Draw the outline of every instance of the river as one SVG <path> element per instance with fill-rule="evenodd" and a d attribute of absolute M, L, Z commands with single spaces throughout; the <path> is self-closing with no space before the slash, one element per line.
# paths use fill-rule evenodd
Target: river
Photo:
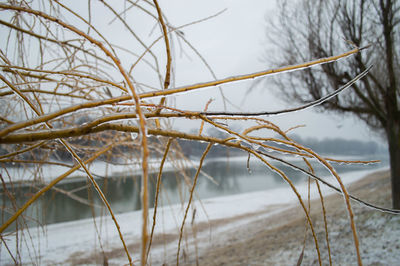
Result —
<path fill-rule="evenodd" d="M 247 166 L 247 158 L 242 157 L 238 158 L 212 158 L 205 161 L 194 194 L 196 199 L 203 199 L 263 190 L 273 189 L 278 187 L 287 186 L 286 182 L 278 175 L 270 170 L 264 165 L 258 162 L 253 158 Z M 52 190 L 46 193 L 35 203 L 24 212 L 25 219 L 20 221 L 19 226 L 31 226 L 35 224 L 49 224 L 82 219 L 94 216 L 106 215 L 107 211 L 103 205 L 101 200 L 89 181 L 83 176 L 79 178 L 74 178 L 73 181 L 63 182 L 57 185 L 57 190 Z M 123 213 L 141 209 L 140 194 L 141 180 L 140 175 L 127 173 L 121 176 L 96 179 L 102 189 L 115 213 Z M 168 170 L 163 173 L 160 197 L 159 201 L 160 205 L 168 205 L 186 201 L 192 184 L 196 169 L 187 167 L 183 172 Z M 7 192 L 2 189 L 0 203 L 2 207 L 2 218 L 3 222 L 10 217 L 10 212 L 14 212 L 16 206 L 20 206 L 42 187 L 34 183 L 25 183 L 21 185 L 8 185 Z M 382 162 L 375 165 L 348 165 L 334 164 L 336 170 L 340 173 L 370 169 L 387 166 L 387 158 L 381 158 Z M 287 166 L 276 163 L 275 165 L 285 172 L 294 184 L 298 184 L 307 180 L 307 176 Z M 149 183 L 150 207 L 154 207 L 157 174 L 150 174 Z M 322 177 L 329 175 L 328 171 L 319 164 L 313 163 L 317 175 Z M 15 231 L 16 224 L 9 226 L 8 231 Z M 10 200 L 7 193 L 13 193 L 15 201 Z M 299 160 L 294 162 L 304 167 Z"/>

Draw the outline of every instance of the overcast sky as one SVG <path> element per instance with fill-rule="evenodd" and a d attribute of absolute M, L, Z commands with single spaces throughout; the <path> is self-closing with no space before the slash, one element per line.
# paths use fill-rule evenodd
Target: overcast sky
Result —
<path fill-rule="evenodd" d="M 214 14 L 226 8 L 227 10 L 217 17 L 207 21 L 183 29 L 185 36 L 197 49 L 208 62 L 215 72 L 218 78 L 260 71 L 269 68 L 268 63 L 262 60 L 268 53 L 269 44 L 266 37 L 268 30 L 266 17 L 272 17 L 277 15 L 275 1 L 258 0 L 246 1 L 234 0 L 212 1 L 181 1 L 164 0 L 159 2 L 172 25 L 177 26 Z M 268 118 L 284 129 L 301 124 L 306 124 L 305 128 L 296 129 L 296 133 L 304 136 L 327 137 L 342 137 L 351 139 L 355 138 L 381 140 L 376 134 L 371 132 L 363 123 L 352 117 L 343 117 L 318 113 L 312 109 L 291 114 Z M 251 81 L 222 86 L 224 93 L 231 101 L 246 111 L 268 111 L 297 106 L 297 104 L 288 104 L 277 98 L 274 94 L 272 84 L 267 83 L 257 88 L 247 95 L 247 88 L 251 85 Z M 176 81 L 176 86 L 211 80 L 213 79 L 202 63 L 187 46 L 185 50 L 189 57 L 175 53 Z M 217 89 L 211 88 L 201 92 L 176 97 L 177 106 L 184 109 L 198 110 L 203 109 L 208 99 L 213 98 L 214 102 L 210 105 L 209 110 L 223 110 L 223 105 Z M 235 107 L 228 105 L 228 110 L 237 111 Z M 185 127 L 177 121 L 176 126 Z"/>

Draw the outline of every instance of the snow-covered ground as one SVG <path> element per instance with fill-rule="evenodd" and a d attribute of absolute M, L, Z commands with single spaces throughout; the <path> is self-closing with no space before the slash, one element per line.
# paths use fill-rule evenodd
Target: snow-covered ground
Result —
<path fill-rule="evenodd" d="M 74 257 L 85 256 L 92 253 L 96 250 L 100 252 L 99 237 L 102 242 L 102 249 L 108 251 L 122 246 L 118 233 L 111 218 L 108 216 L 49 225 L 44 228 L 32 228 L 17 232 L 21 238 L 16 244 L 16 233 L 11 233 L 3 236 L 4 242 L 1 246 L 1 265 L 14 264 L 13 260 L 6 250 L 4 243 L 6 243 L 13 256 L 19 256 L 23 264 L 31 262 L 38 265 L 52 265 L 56 263 L 63 263 Z M 287 187 L 269 190 L 209 199 L 193 202 L 186 224 L 191 225 L 193 208 L 196 208 L 195 224 L 206 223 L 220 219 L 229 219 L 233 221 L 212 232 L 216 234 L 218 230 L 226 230 L 241 223 L 250 222 L 253 216 L 248 214 L 259 212 L 277 204 L 284 207 L 261 214 L 267 216 L 288 208 L 297 202 L 296 195 Z M 139 260 L 140 249 L 139 245 L 141 237 L 142 211 L 136 211 L 117 215 L 116 217 L 134 260 Z M 155 234 L 177 234 L 181 224 L 186 203 L 184 207 L 180 204 L 158 208 Z M 374 169 L 345 173 L 341 177 L 345 184 L 349 184 L 358 180 L 370 173 L 378 170 Z M 154 245 L 151 255 L 154 260 L 170 249 L 176 249 L 177 243 L 173 241 L 166 245 Z M 296 187 L 304 199 L 307 193 L 307 187 L 305 183 Z M 127 261 L 123 254 L 119 258 L 115 258 L 110 261 L 121 265 Z M 323 194 L 333 193 L 332 189 L 322 186 Z M 311 198 L 318 197 L 316 189 L 312 188 Z M 242 219 L 232 219 L 239 216 L 246 217 Z M 337 184 L 334 180 L 330 179 L 331 183 Z M 148 212 L 153 215 L 153 208 Z M 18 244 L 19 254 L 16 248 Z"/>

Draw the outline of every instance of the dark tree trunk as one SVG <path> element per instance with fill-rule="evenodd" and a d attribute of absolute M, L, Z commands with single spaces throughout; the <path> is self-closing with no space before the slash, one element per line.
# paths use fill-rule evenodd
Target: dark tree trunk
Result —
<path fill-rule="evenodd" d="M 391 172 L 392 194 L 393 208 L 400 209 L 400 112 L 398 106 L 398 85 L 395 70 L 395 56 L 394 48 L 395 40 L 393 35 L 394 33 L 394 14 L 395 3 L 389 0 L 385 1 L 381 0 L 380 4 L 382 11 L 382 22 L 386 57 L 386 61 L 389 83 L 386 92 L 385 101 L 387 112 L 387 121 L 386 130 L 388 138 Z"/>
<path fill-rule="evenodd" d="M 400 127 L 399 123 L 388 123 L 390 124 L 387 129 L 387 133 L 389 149 L 390 161 L 391 174 L 392 196 L 392 203 L 394 209 L 400 209 Z"/>

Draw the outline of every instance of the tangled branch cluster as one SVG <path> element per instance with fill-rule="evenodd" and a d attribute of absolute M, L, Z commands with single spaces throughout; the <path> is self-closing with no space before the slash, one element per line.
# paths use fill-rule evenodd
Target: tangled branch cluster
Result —
<path fill-rule="evenodd" d="M 148 221 L 148 160 L 151 152 L 161 155 L 162 159 L 158 177 L 156 203 L 151 233 L 148 233 L 147 222 L 143 222 L 141 262 L 144 266 L 149 254 L 154 230 L 158 194 L 164 163 L 171 149 L 178 149 L 177 144 L 171 145 L 173 139 L 182 139 L 209 143 L 203 155 L 190 190 L 190 199 L 186 206 L 177 253 L 177 263 L 179 263 L 179 251 L 184 225 L 203 160 L 214 143 L 245 151 L 255 157 L 283 178 L 297 196 L 312 232 L 318 257 L 321 265 L 319 247 L 307 206 L 286 174 L 270 162 L 277 160 L 295 168 L 275 153 L 303 157 L 306 168 L 296 168 L 316 181 L 323 205 L 323 199 L 319 186 L 320 181 L 343 194 L 349 215 L 358 260 L 361 265 L 358 241 L 350 199 L 366 203 L 350 195 L 330 162 L 338 160 L 322 157 L 292 140 L 276 125 L 267 120 L 265 116 L 296 111 L 314 106 L 338 94 L 368 73 L 369 68 L 333 93 L 307 105 L 285 110 L 250 113 L 190 111 L 175 108 L 168 99 L 182 93 L 191 93 L 204 87 L 214 91 L 218 85 L 280 73 L 299 70 L 321 64 L 333 62 L 360 52 L 363 48 L 355 48 L 342 54 L 285 67 L 179 87 L 171 87 L 173 75 L 171 45 L 172 40 L 182 40 L 194 49 L 179 29 L 185 26 L 173 27 L 166 18 L 156 0 L 136 2 L 127 0 L 123 8 L 114 7 L 104 1 L 93 4 L 112 14 L 119 27 L 123 27 L 142 48 L 142 54 L 136 54 L 112 43 L 109 38 L 103 35 L 92 20 L 92 8 L 89 0 L 88 14 L 84 16 L 57 0 L 40 2 L 10 1 L 6 3 L 0 3 L 2 40 L 0 55 L 1 60 L 0 87 L 1 114 L 0 119 L 0 142 L 1 146 L 0 163 L 5 170 L 12 164 L 19 166 L 34 164 L 40 167 L 47 164 L 55 164 L 54 155 L 62 151 L 73 158 L 75 163 L 68 165 L 70 169 L 46 184 L 22 206 L 11 211 L 11 217 L 1 225 L 0 233 L 4 235 L 6 230 L 12 223 L 21 219 L 24 211 L 42 195 L 74 172 L 80 169 L 84 171 L 106 206 L 120 234 L 120 238 L 130 265 L 132 259 L 110 204 L 88 168 L 90 164 L 100 157 L 114 161 L 122 157 L 129 162 L 140 160 L 142 167 L 142 205 L 143 221 Z M 161 35 L 148 46 L 135 32 L 134 27 L 127 22 L 126 15 L 133 10 L 145 14 L 154 21 L 155 26 L 160 26 Z M 189 134 L 170 128 L 170 121 L 176 119 L 201 120 L 202 127 L 206 124 L 228 134 L 228 138 L 218 138 L 201 134 Z M 144 64 L 151 68 L 160 84 L 158 88 L 136 81 L 135 70 L 139 64 Z M 337 185 L 328 183 L 315 175 L 309 160 L 315 160 L 327 167 L 337 181 Z M 225 124 L 226 121 L 246 121 L 253 124 L 241 132 L 235 131 Z M 151 49 L 155 44 L 164 40 L 165 56 L 155 54 Z M 263 131 L 274 132 L 282 138 L 259 137 Z M 13 180 L 13 176 L 2 176 L 3 187 Z M 166 63 L 165 71 L 160 66 L 163 59 Z M 275 143 L 284 144 L 286 148 L 276 147 Z M 150 135 L 159 137 L 149 142 Z M 326 241 L 330 242 L 326 227 Z M 362 162 L 338 161 L 349 163 L 366 163 Z"/>

